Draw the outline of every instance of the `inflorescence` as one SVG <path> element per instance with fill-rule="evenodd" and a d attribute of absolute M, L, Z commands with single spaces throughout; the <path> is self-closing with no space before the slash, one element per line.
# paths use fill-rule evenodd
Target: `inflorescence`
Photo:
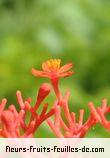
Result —
<path fill-rule="evenodd" d="M 109 130 L 110 132 L 110 122 L 106 118 L 106 114 L 110 112 L 110 108 L 107 104 L 107 100 L 105 99 L 102 100 L 102 105 L 99 107 L 95 108 L 93 102 L 89 102 L 88 106 L 90 110 L 90 115 L 85 123 L 83 119 L 85 111 L 82 108 L 79 112 L 79 118 L 77 122 L 76 117 L 76 116 L 74 112 L 70 112 L 69 107 L 69 103 L 70 91 L 66 91 L 66 92 L 65 96 L 63 96 L 60 90 L 59 86 L 59 82 L 60 78 L 63 78 L 71 76 L 75 72 L 71 71 L 73 64 L 69 63 L 63 66 L 61 66 L 61 60 L 59 59 L 52 59 L 47 61 L 42 64 L 42 71 L 37 70 L 33 68 L 31 73 L 35 76 L 40 77 L 45 77 L 50 79 L 50 83 L 44 83 L 40 86 L 35 104 L 33 107 L 31 104 L 31 98 L 28 98 L 24 100 L 20 91 L 16 92 L 17 99 L 20 109 L 18 112 L 16 108 L 12 103 L 7 109 L 5 108 L 7 101 L 7 99 L 3 99 L 0 103 L 0 137 L 11 138 L 33 138 L 35 133 L 40 125 L 42 124 L 42 122 L 46 121 L 47 123 L 58 138 L 81 138 L 85 136 L 91 127 L 92 127 L 98 122 L 103 125 L 103 127 Z M 45 103 L 45 98 L 50 94 L 52 87 L 55 93 L 56 99 L 51 107 L 51 108 L 52 109 L 48 110 L 49 103 Z M 27 112 L 30 113 L 30 117 L 28 123 L 27 122 Z M 38 111 L 40 106 L 42 107 L 42 110 L 39 115 Z M 63 111 L 65 118 L 61 116 Z M 54 116 L 54 120 L 51 119 L 51 116 Z"/>

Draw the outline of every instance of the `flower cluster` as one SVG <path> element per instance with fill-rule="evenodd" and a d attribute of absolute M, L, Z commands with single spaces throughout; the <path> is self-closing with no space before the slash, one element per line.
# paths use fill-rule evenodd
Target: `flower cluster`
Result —
<path fill-rule="evenodd" d="M 17 91 L 16 95 L 20 107 L 20 111 L 18 112 L 13 104 L 8 107 L 9 108 L 5 110 L 5 106 L 7 101 L 6 99 L 3 99 L 0 104 L 0 137 L 10 138 L 30 138 L 34 137 L 34 134 L 35 132 L 44 120 L 46 120 L 46 119 L 54 114 L 54 108 L 53 108 L 48 112 L 47 113 L 48 104 L 46 103 L 44 103 L 43 108 L 40 114 L 37 113 L 37 111 L 39 107 L 43 101 L 47 96 L 50 92 L 51 88 L 49 84 L 45 83 L 40 86 L 38 94 L 35 105 L 32 108 L 31 103 L 31 98 L 26 99 L 25 102 L 23 99 L 20 91 Z M 31 116 L 30 117 L 28 123 L 26 123 L 27 121 L 27 112 L 29 112 Z"/>
<path fill-rule="evenodd" d="M 73 66 L 72 62 L 61 67 L 61 60 L 59 59 L 52 59 L 47 61 L 42 64 L 42 70 L 40 71 L 33 68 L 31 73 L 35 76 L 40 77 L 46 77 L 50 79 L 51 84 L 45 83 L 42 84 L 39 89 L 35 105 L 31 107 L 31 98 L 29 98 L 25 100 L 23 99 L 20 91 L 17 91 L 16 96 L 17 94 L 18 105 L 19 103 L 20 108 L 19 112 L 18 112 L 13 104 L 12 104 L 7 108 L 9 109 L 5 109 L 5 107 L 7 100 L 3 99 L 0 104 L 0 137 L 14 138 L 18 137 L 21 138 L 30 137 L 34 137 L 34 133 L 35 133 L 42 122 L 46 120 L 48 124 L 57 137 L 61 138 L 65 137 L 66 138 L 80 138 L 84 137 L 91 127 L 92 127 L 98 122 L 102 124 L 104 128 L 108 129 L 110 132 L 110 122 L 106 118 L 106 114 L 110 112 L 110 108 L 107 104 L 107 100 L 105 99 L 102 100 L 102 105 L 99 107 L 95 108 L 94 104 L 91 102 L 87 105 L 90 109 L 90 115 L 88 119 L 84 122 L 83 118 L 84 116 L 84 112 L 85 112 L 82 108 L 79 112 L 79 117 L 78 121 L 76 118 L 76 114 L 74 112 L 70 112 L 69 107 L 69 101 L 70 93 L 68 90 L 65 95 L 66 96 L 63 96 L 60 90 L 59 85 L 59 79 L 71 76 L 74 72 L 70 70 Z M 51 107 L 51 108 L 48 112 L 48 103 L 42 103 L 49 94 L 51 90 L 51 86 L 52 86 L 56 96 L 56 99 Z M 31 113 L 30 114 L 30 117 L 27 124 L 27 112 Z M 40 114 L 37 112 L 40 106 L 42 106 L 42 110 Z M 52 121 L 50 117 L 54 115 L 54 120 Z M 62 116 L 62 113 L 64 113 L 64 116 Z"/>
<path fill-rule="evenodd" d="M 59 87 L 59 79 L 62 77 L 67 77 L 71 76 L 74 72 L 70 70 L 73 66 L 72 63 L 67 64 L 61 67 L 60 66 L 61 60 L 52 59 L 48 61 L 47 61 L 42 64 L 42 67 L 43 71 L 39 71 L 35 69 L 32 69 L 32 71 L 33 75 L 41 77 L 48 77 L 51 81 L 51 83 L 55 92 L 57 99 L 54 104 L 55 111 L 54 116 L 54 121 L 52 122 L 50 118 L 46 120 L 48 121 L 47 122 L 50 127 L 57 137 L 62 138 L 64 137 L 69 138 L 80 138 L 85 136 L 91 127 L 93 127 L 96 123 L 100 122 L 106 129 L 110 130 L 110 121 L 107 121 L 106 117 L 105 115 L 110 112 L 110 107 L 107 106 L 107 100 L 105 99 L 102 100 L 102 106 L 100 107 L 95 108 L 94 104 L 91 101 L 88 105 L 90 109 L 90 113 L 91 111 L 89 118 L 85 122 L 83 121 L 84 113 L 85 112 L 82 108 L 79 112 L 79 118 L 78 122 L 76 119 L 76 115 L 74 112 L 70 112 L 69 107 L 69 99 L 70 93 L 71 92 L 67 91 L 65 96 L 62 95 L 60 90 Z M 64 113 L 65 118 L 63 117 L 62 116 L 62 110 Z"/>

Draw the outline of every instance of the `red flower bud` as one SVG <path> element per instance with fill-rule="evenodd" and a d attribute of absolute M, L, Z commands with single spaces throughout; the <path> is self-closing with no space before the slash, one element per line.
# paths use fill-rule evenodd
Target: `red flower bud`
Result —
<path fill-rule="evenodd" d="M 41 102 L 47 97 L 50 92 L 51 88 L 50 84 L 46 83 L 43 83 L 40 87 L 38 93 L 36 105 L 35 104 L 34 110 L 37 110 Z"/>

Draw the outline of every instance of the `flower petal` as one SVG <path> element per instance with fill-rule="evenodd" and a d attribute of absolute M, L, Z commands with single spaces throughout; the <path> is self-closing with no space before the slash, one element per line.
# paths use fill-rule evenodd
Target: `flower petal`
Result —
<path fill-rule="evenodd" d="M 69 63 L 63 66 L 59 69 L 59 73 L 61 73 L 65 72 L 69 70 L 73 67 L 73 64 L 71 63 Z"/>
<path fill-rule="evenodd" d="M 50 72 L 50 70 L 46 62 L 43 62 L 42 65 L 42 69 L 47 72 Z"/>
<path fill-rule="evenodd" d="M 61 73 L 60 72 L 59 77 L 65 77 L 63 78 L 71 76 L 74 72 L 72 71 L 67 71 L 69 72 Z"/>
<path fill-rule="evenodd" d="M 33 68 L 32 69 L 32 73 L 34 76 L 43 77 L 48 77 L 48 73 L 47 73 L 43 71 L 39 71 Z"/>

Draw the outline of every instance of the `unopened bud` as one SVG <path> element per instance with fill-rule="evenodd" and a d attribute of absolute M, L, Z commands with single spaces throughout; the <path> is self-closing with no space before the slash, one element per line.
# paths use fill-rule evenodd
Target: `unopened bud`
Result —
<path fill-rule="evenodd" d="M 50 84 L 46 83 L 44 83 L 44 85 L 43 83 L 39 89 L 37 100 L 37 102 L 41 102 L 44 98 L 45 100 L 46 95 L 47 97 L 50 92 L 51 88 Z"/>
<path fill-rule="evenodd" d="M 1 121 L 2 119 L 3 124 L 5 124 L 5 128 L 6 126 L 7 130 L 11 130 L 12 129 L 14 125 L 14 120 L 15 122 L 13 113 L 9 110 L 5 110 L 2 114 L 1 117 Z"/>

